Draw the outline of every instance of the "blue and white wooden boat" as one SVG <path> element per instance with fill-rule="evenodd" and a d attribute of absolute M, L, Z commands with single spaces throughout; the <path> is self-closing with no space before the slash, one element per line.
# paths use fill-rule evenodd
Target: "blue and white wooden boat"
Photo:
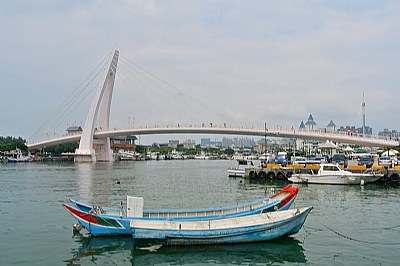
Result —
<path fill-rule="evenodd" d="M 131 197 L 127 196 L 127 208 L 104 208 L 81 203 L 75 200 L 69 199 L 71 204 L 62 204 L 67 210 L 78 222 L 74 227 L 78 230 L 85 229 L 93 236 L 131 235 L 130 220 L 135 219 L 172 221 L 209 220 L 243 216 L 272 211 L 289 209 L 297 196 L 299 188 L 289 185 L 272 196 L 243 204 L 216 208 L 189 209 L 183 210 L 143 210 L 143 198 Z"/>
<path fill-rule="evenodd" d="M 266 241 L 293 234 L 299 232 L 312 208 L 313 207 L 305 207 L 307 208 L 295 209 L 235 217 L 217 219 L 192 220 L 171 221 L 161 220 L 137 219 L 132 219 L 130 223 L 134 240 L 153 240 L 160 241 L 167 245 L 204 245 L 245 243 Z"/>

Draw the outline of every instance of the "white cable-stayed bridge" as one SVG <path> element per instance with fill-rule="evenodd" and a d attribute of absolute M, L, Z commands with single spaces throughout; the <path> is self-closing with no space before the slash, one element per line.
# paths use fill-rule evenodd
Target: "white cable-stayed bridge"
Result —
<path fill-rule="evenodd" d="M 111 103 L 119 56 L 119 52 L 115 50 L 111 55 L 107 64 L 102 68 L 98 68 L 98 71 L 93 78 L 102 75 L 101 81 L 93 88 L 89 89 L 95 92 L 81 133 L 69 134 L 65 134 L 61 136 L 56 136 L 39 141 L 31 142 L 27 145 L 29 149 L 38 149 L 54 145 L 75 142 L 79 142 L 79 146 L 75 153 L 75 161 L 82 161 L 86 162 L 97 161 L 113 161 L 112 151 L 110 147 L 110 138 L 119 136 L 138 135 L 181 134 L 199 134 L 203 135 L 210 134 L 233 135 L 260 136 L 286 138 L 295 138 L 307 140 L 317 140 L 324 141 L 328 140 L 340 143 L 355 144 L 364 146 L 379 147 L 394 147 L 399 146 L 399 142 L 395 140 L 379 138 L 380 137 L 358 134 L 349 134 L 337 132 L 328 132 L 325 130 L 314 130 L 284 129 L 279 127 L 273 128 L 260 128 L 240 126 L 229 126 L 225 123 L 220 126 L 209 124 L 183 124 L 134 127 L 132 122 L 128 128 L 110 128 L 110 115 Z M 174 85 L 169 84 L 146 70 L 140 69 L 142 71 L 147 72 L 147 78 L 134 76 L 135 82 L 128 77 L 135 74 L 128 71 L 121 74 L 127 79 L 130 86 L 134 87 L 140 96 L 147 99 L 154 106 L 159 105 L 152 99 L 157 96 L 167 105 L 166 101 L 153 86 L 148 87 L 153 96 L 147 96 L 140 91 L 140 82 L 145 83 L 150 77 L 156 80 L 165 88 L 169 88 L 176 89 Z M 173 105 L 169 105 L 171 110 L 177 114 L 184 115 L 188 117 L 196 116 L 206 121 L 203 113 L 186 101 L 182 101 L 180 105 L 186 106 L 186 111 L 181 111 Z M 73 98 L 79 104 L 85 96 L 79 91 Z M 70 102 L 66 101 L 61 108 L 66 108 L 73 109 Z M 52 115 L 49 120 L 54 119 L 58 124 L 62 123 L 63 119 L 56 119 Z M 196 103 L 196 99 L 191 99 Z M 87 84 L 91 83 L 87 80 Z"/>

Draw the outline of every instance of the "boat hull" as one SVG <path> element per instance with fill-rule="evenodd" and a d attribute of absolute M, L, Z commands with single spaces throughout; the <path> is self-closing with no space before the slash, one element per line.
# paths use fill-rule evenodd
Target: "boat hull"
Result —
<path fill-rule="evenodd" d="M 8 160 L 7 161 L 10 163 L 14 163 L 29 162 L 33 161 L 33 158 L 29 157 L 14 158 L 10 157 L 6 159 Z"/>
<path fill-rule="evenodd" d="M 243 169 L 229 169 L 227 170 L 228 174 L 228 177 L 245 177 L 245 170 Z"/>
<path fill-rule="evenodd" d="M 115 208 L 101 208 L 81 203 L 71 199 L 69 200 L 72 205 L 67 204 L 63 204 L 67 211 L 93 236 L 104 236 L 131 235 L 129 223 L 132 219 L 147 220 L 170 221 L 188 221 L 209 220 L 238 217 L 276 211 L 277 210 L 288 210 L 293 203 L 298 193 L 299 188 L 289 185 L 269 198 L 264 198 L 259 200 L 244 204 L 219 208 L 198 209 L 186 210 L 148 210 L 143 212 L 143 217 L 129 217 L 125 216 L 121 209 Z M 118 213 L 116 216 L 109 213 Z"/>
<path fill-rule="evenodd" d="M 349 185 L 360 185 L 368 183 L 372 183 L 377 181 L 384 175 L 373 173 L 355 173 L 348 171 L 342 169 L 339 165 L 330 163 L 322 163 L 317 173 L 315 173 L 311 170 L 312 174 L 293 174 L 288 180 L 294 183 L 324 184 Z"/>
<path fill-rule="evenodd" d="M 306 175 L 302 175 L 298 178 L 300 179 L 302 183 L 315 184 L 322 184 L 345 185 L 358 185 L 376 182 L 376 181 L 380 179 L 382 177 L 379 175 L 371 175 L 356 174 L 352 175 L 348 175 L 338 176 L 330 175 L 320 176 Z"/>
<path fill-rule="evenodd" d="M 306 208 L 247 216 L 208 221 L 197 221 L 167 222 L 132 220 L 131 225 L 132 235 L 135 240 L 154 240 L 161 241 L 168 245 L 202 245 L 227 244 L 257 242 L 272 240 L 283 236 L 295 234 L 300 230 L 312 208 L 311 207 Z"/>

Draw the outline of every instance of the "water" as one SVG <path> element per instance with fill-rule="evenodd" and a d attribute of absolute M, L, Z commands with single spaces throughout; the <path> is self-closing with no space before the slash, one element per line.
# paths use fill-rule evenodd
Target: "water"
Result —
<path fill-rule="evenodd" d="M 0 265 L 216 265 L 303 265 L 397 265 L 400 258 L 400 221 L 399 216 L 400 188 L 369 185 L 364 187 L 316 185 L 302 186 L 293 207 L 314 205 L 313 210 L 307 219 L 304 228 L 296 235 L 264 243 L 240 245 L 185 247 L 156 247 L 152 250 L 138 249 L 131 238 L 80 238 L 72 235 L 72 225 L 76 221 L 60 206 L 69 196 L 86 202 L 109 206 L 117 206 L 129 195 L 144 196 L 146 208 L 184 208 L 209 207 L 241 203 L 269 195 L 284 187 L 286 183 L 270 183 L 228 178 L 226 169 L 236 163 L 232 161 L 208 161 L 187 160 L 183 161 L 155 161 L 84 164 L 56 163 L 0 164 Z"/>

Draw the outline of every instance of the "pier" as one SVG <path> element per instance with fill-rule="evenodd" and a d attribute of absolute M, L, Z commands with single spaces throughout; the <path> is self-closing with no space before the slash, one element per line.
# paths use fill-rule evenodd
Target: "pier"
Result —
<path fill-rule="evenodd" d="M 261 166 L 250 167 L 245 169 L 245 177 L 243 178 L 249 179 L 272 180 L 278 180 L 285 181 L 294 173 L 309 173 L 312 171 L 317 172 L 320 166 L 317 164 L 300 164 L 290 165 L 283 166 L 279 164 L 264 164 Z M 376 172 L 384 175 L 384 177 L 379 180 L 378 183 L 383 183 L 387 184 L 396 183 L 400 183 L 400 166 L 396 166 L 393 168 L 389 168 L 381 166 L 375 165 L 370 168 L 366 168 L 366 166 L 359 166 L 351 163 L 345 168 L 344 165 L 340 165 L 341 168 L 348 171 L 356 173 L 361 173 L 366 171 L 369 169 Z"/>

